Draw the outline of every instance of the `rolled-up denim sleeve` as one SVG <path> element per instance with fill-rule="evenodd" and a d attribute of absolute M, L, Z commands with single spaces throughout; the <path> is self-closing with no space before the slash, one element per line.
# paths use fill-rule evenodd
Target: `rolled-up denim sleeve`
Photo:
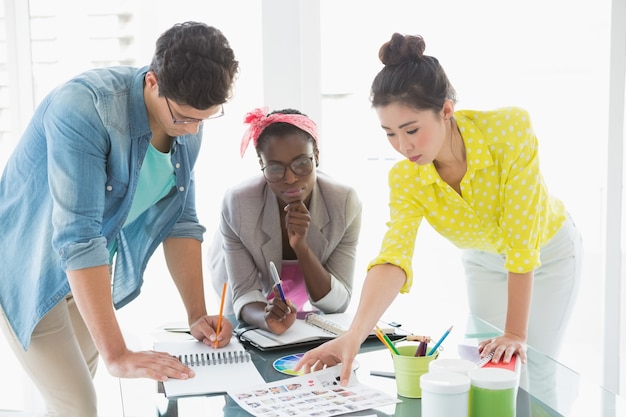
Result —
<path fill-rule="evenodd" d="M 202 225 L 199 222 L 195 206 L 195 192 L 196 190 L 194 177 L 192 172 L 190 182 L 187 193 L 182 215 L 167 236 L 170 238 L 192 238 L 202 242 L 206 228 Z"/>
<path fill-rule="evenodd" d="M 106 161 L 110 145 L 107 133 L 99 114 L 94 105 L 95 96 L 89 89 L 77 82 L 61 87 L 53 96 L 44 110 L 43 127 L 47 143 L 48 182 L 52 198 L 53 247 L 59 254 L 61 267 L 66 270 L 71 270 L 108 264 L 109 256 L 106 246 L 106 240 L 102 234 L 102 223 L 107 176 L 106 169 Z"/>

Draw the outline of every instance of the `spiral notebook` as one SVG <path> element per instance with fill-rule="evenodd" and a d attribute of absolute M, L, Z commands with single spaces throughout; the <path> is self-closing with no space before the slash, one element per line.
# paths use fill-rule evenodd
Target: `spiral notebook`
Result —
<path fill-rule="evenodd" d="M 278 349 L 297 346 L 319 344 L 337 337 L 342 334 L 348 329 L 353 318 L 353 314 L 345 313 L 325 314 L 309 313 L 302 319 L 297 319 L 289 329 L 280 335 L 275 334 L 265 330 L 253 327 L 240 327 L 235 329 L 235 333 L 241 341 L 249 343 L 262 351 Z M 396 328 L 392 327 L 388 324 L 380 321 L 377 325 L 392 339 L 396 338 Z M 372 331 L 371 337 L 376 337 L 374 331 Z"/>
<path fill-rule="evenodd" d="M 195 377 L 185 380 L 169 379 L 163 383 L 164 390 L 167 397 L 175 397 L 196 395 L 224 393 L 231 389 L 244 387 L 249 385 L 264 384 L 264 380 L 252 361 L 250 354 L 237 339 L 232 338 L 229 344 L 223 348 L 215 349 L 195 340 L 184 340 L 157 342 L 153 345 L 155 351 L 167 352 L 176 357 L 183 363 L 190 367 L 196 373 Z"/>

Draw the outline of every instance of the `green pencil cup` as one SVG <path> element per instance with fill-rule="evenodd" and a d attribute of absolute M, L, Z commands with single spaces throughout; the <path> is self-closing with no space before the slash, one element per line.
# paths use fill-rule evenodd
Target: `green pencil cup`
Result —
<path fill-rule="evenodd" d="M 393 362 L 398 395 L 409 398 L 421 398 L 420 377 L 428 372 L 429 363 L 437 358 L 439 351 L 434 352 L 432 355 L 426 356 L 416 357 L 415 353 L 417 349 L 417 345 L 407 345 L 403 346 L 395 346 L 399 354 L 392 353 Z M 429 352 L 431 347 L 429 346 L 426 352 Z"/>

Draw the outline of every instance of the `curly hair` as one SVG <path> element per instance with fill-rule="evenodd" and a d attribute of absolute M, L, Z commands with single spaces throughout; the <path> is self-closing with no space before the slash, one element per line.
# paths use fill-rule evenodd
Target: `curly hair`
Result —
<path fill-rule="evenodd" d="M 156 75 L 160 95 L 169 98 L 178 103 L 188 105 L 194 108 L 202 110 L 224 103 L 232 97 L 234 82 L 239 70 L 239 64 L 225 36 L 217 29 L 200 22 L 183 22 L 175 25 L 162 34 L 157 40 L 155 51 L 150 68 Z"/>

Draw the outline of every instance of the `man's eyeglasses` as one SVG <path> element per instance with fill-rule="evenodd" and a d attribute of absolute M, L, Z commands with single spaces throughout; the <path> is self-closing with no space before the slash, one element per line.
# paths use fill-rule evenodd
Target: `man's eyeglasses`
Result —
<path fill-rule="evenodd" d="M 273 183 L 281 181 L 285 176 L 287 167 L 290 168 L 293 173 L 298 176 L 305 176 L 310 174 L 313 169 L 313 155 L 305 157 L 300 157 L 292 161 L 289 165 L 273 162 L 268 164 L 261 168 L 265 177 L 268 181 Z"/>
<path fill-rule="evenodd" d="M 220 105 L 220 110 L 214 114 L 204 119 L 187 118 L 183 119 L 177 119 L 174 115 L 168 98 L 165 96 L 165 100 L 172 119 L 172 123 L 177 125 L 200 124 L 207 120 L 214 119 L 224 116 L 224 109 L 223 105 Z"/>

